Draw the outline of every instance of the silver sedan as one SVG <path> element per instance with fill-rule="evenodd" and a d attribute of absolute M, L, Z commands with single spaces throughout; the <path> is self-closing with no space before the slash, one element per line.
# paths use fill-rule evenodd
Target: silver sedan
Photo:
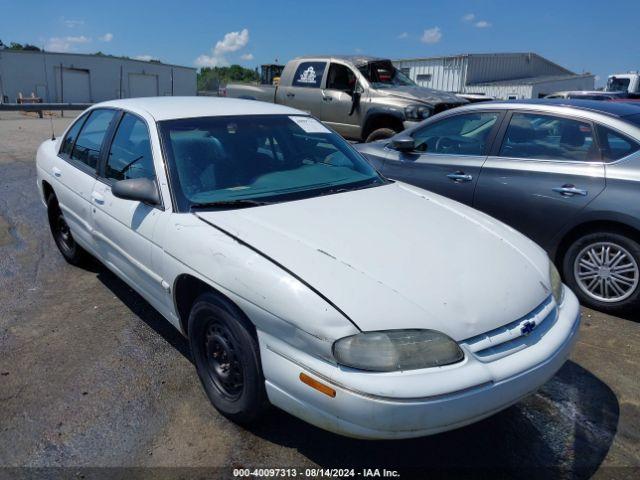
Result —
<path fill-rule="evenodd" d="M 421 187 L 470 205 L 501 220 L 530 237 L 546 249 L 559 267 L 565 280 L 578 295 L 583 304 L 608 312 L 628 311 L 640 307 L 640 104 L 575 100 L 534 100 L 509 102 L 492 102 L 461 107 L 435 116 L 387 140 L 356 146 L 385 176 Z"/>

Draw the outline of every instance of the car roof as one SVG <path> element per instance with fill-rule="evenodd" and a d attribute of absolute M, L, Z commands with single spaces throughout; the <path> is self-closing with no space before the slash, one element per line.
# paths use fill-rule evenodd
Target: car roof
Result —
<path fill-rule="evenodd" d="M 316 55 L 314 56 L 308 55 L 296 57 L 296 60 L 309 60 L 313 59 L 332 60 L 340 60 L 351 63 L 357 67 L 363 66 L 369 64 L 367 63 L 382 61 L 391 61 L 387 59 L 382 57 L 369 56 L 365 55 Z"/>
<path fill-rule="evenodd" d="M 461 107 L 466 109 L 481 108 L 486 108 L 492 105 L 504 108 L 518 108 L 518 106 L 524 107 L 533 105 L 540 106 L 544 106 L 563 107 L 577 109 L 604 114 L 609 116 L 618 117 L 623 117 L 635 114 L 640 114 L 640 105 L 636 105 L 632 103 L 577 99 L 570 99 L 561 98 L 557 99 L 542 99 L 520 100 L 513 100 L 490 102 L 484 102 L 467 106 Z"/>
<path fill-rule="evenodd" d="M 157 121 L 185 118 L 237 115 L 268 115 L 272 114 L 289 115 L 309 115 L 306 113 L 292 108 L 265 102 L 242 99 L 196 96 L 175 97 L 167 96 L 165 97 L 149 97 L 114 100 L 95 104 L 92 108 L 103 107 L 109 107 L 125 109 L 134 113 L 149 114 Z"/>

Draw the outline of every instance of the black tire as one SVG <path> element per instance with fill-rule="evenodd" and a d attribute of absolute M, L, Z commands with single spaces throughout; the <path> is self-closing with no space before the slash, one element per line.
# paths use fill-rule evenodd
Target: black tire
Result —
<path fill-rule="evenodd" d="M 370 133 L 367 137 L 365 141 L 367 143 L 392 137 L 398 133 L 394 130 L 390 128 L 379 128 Z"/>
<path fill-rule="evenodd" d="M 638 242 L 620 233 L 608 232 L 595 232 L 580 237 L 570 245 L 562 261 L 562 270 L 564 280 L 577 296 L 582 304 L 601 311 L 613 314 L 627 313 L 640 307 L 640 273 L 637 268 L 640 264 L 640 246 Z M 592 261 L 587 258 L 589 251 L 602 252 L 602 248 L 609 245 L 609 262 L 605 261 L 602 267 L 590 267 L 587 263 L 578 261 L 582 259 L 597 265 L 601 258 Z M 602 286 L 593 285 L 591 294 L 587 293 L 590 285 L 595 278 L 598 283 L 602 279 Z M 615 273 L 617 291 L 613 290 L 610 279 Z M 625 255 L 617 264 L 613 258 L 618 252 Z M 610 297 L 604 301 L 604 283 L 608 283 L 607 288 Z M 628 264 L 632 266 L 625 272 L 623 267 Z M 612 268 L 619 268 L 621 273 L 614 272 Z M 577 275 L 581 276 L 581 280 L 577 279 Z M 625 292 L 622 296 L 619 291 Z M 635 263 L 635 273 L 633 268 Z"/>
<path fill-rule="evenodd" d="M 59 206 L 56 196 L 52 193 L 47 200 L 47 211 L 49 224 L 52 235 L 57 247 L 66 261 L 72 265 L 79 266 L 85 263 L 89 256 L 87 252 L 76 243 L 67 224 L 62 211 Z"/>
<path fill-rule="evenodd" d="M 193 357 L 199 377 L 207 395 L 214 407 L 226 417 L 239 424 L 249 424 L 258 419 L 268 405 L 260 359 L 258 343 L 252 327 L 247 319 L 239 313 L 235 313 L 232 308 L 226 308 L 213 293 L 204 293 L 197 298 L 190 312 L 188 323 L 189 340 Z"/>

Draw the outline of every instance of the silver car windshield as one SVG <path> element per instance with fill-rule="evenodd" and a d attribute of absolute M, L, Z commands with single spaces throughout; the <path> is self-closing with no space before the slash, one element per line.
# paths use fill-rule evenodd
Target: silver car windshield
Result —
<path fill-rule="evenodd" d="M 387 88 L 397 86 L 418 86 L 409 77 L 393 66 L 392 62 L 383 61 L 381 62 L 372 62 L 359 67 L 358 69 L 374 88 Z"/>
<path fill-rule="evenodd" d="M 194 206 L 211 204 L 249 206 L 251 202 L 277 202 L 321 195 L 334 192 L 380 185 L 387 182 L 344 139 L 326 128 L 316 119 L 306 116 L 267 115 L 195 118 L 159 122 L 159 126 L 170 171 L 173 190 L 180 208 L 186 211 Z"/>

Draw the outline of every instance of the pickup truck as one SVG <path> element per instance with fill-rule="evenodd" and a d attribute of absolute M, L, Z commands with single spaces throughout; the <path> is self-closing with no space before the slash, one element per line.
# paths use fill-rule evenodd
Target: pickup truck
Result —
<path fill-rule="evenodd" d="M 627 98 L 637 99 L 640 98 L 640 73 L 636 71 L 631 72 L 611 75 L 608 78 L 607 85 L 604 91 L 611 92 L 624 92 Z"/>
<path fill-rule="evenodd" d="M 288 62 L 283 71 L 278 85 L 227 84 L 223 94 L 229 97 L 257 100 L 284 105 L 309 112 L 347 139 L 369 142 L 390 137 L 406 128 L 439 112 L 468 103 L 466 100 L 451 93 L 420 87 L 395 67 L 389 59 L 360 56 L 316 56 L 297 58 Z"/>

